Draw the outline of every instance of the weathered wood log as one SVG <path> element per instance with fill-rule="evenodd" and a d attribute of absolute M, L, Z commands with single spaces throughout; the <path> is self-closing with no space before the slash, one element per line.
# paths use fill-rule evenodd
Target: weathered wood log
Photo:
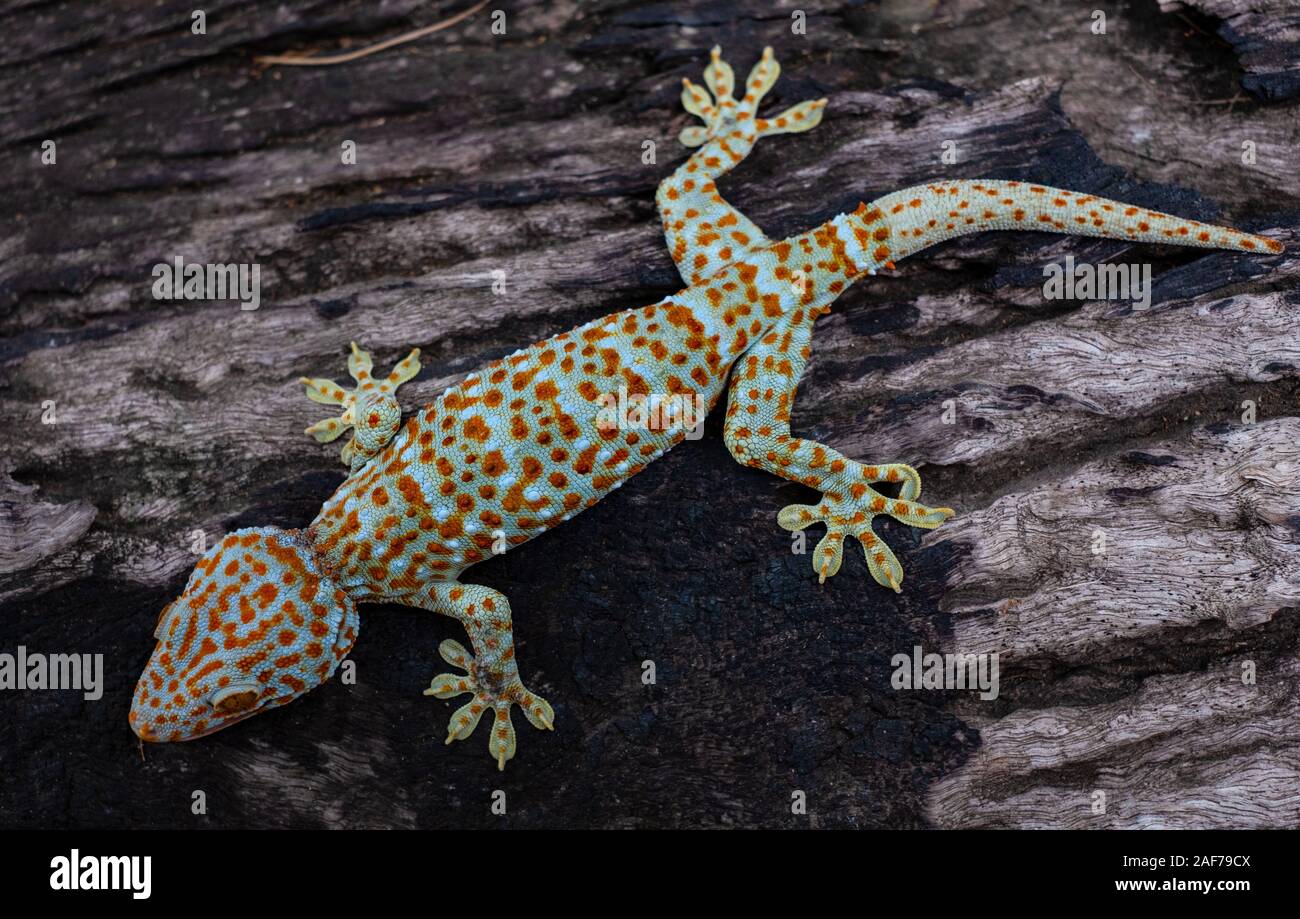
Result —
<path fill-rule="evenodd" d="M 355 685 L 331 684 L 286 707 L 195 743 L 138 750 L 125 716 L 159 610 L 182 588 L 197 542 L 245 525 L 303 526 L 345 475 L 335 453 L 301 434 L 319 415 L 295 382 L 300 375 L 343 378 L 348 341 L 363 342 L 383 365 L 419 345 L 426 369 L 402 391 L 408 410 L 489 359 L 617 308 L 649 303 L 679 287 L 652 204 L 655 185 L 679 161 L 680 77 L 696 76 L 715 41 L 741 72 L 767 43 L 784 66 L 769 106 L 828 95 L 827 120 L 812 133 L 768 140 L 725 182 L 725 194 L 773 236 L 793 233 L 876 195 L 942 175 L 1021 177 L 1268 232 L 1293 248 L 1300 217 L 1293 116 L 1285 106 L 1228 103 L 1240 77 L 1231 54 L 1150 4 L 1101 37 L 1065 2 L 951 6 L 806 4 L 807 34 L 791 33 L 791 9 L 770 4 L 524 3 L 507 7 L 507 35 L 492 35 L 486 12 L 425 40 L 335 68 L 259 69 L 253 56 L 375 41 L 450 15 L 458 5 L 287 2 L 255 15 L 239 4 L 208 4 L 208 35 L 189 33 L 191 7 L 65 9 L 7 4 L 0 133 L 16 167 L 0 172 L 0 197 L 13 213 L 0 230 L 0 415 L 16 421 L 0 452 L 0 648 L 105 654 L 104 699 L 54 692 L 6 694 L 0 748 L 18 768 L 0 789 L 3 825 L 490 826 L 489 792 L 507 788 L 512 826 L 1295 825 L 1297 557 L 1297 260 L 1020 234 L 971 237 L 921 255 L 845 295 L 820 326 L 795 428 L 856 457 L 920 465 L 929 494 L 960 513 L 928 537 L 885 523 L 907 576 L 901 596 L 875 588 L 858 556 L 824 587 L 775 522 L 777 508 L 812 494 L 733 463 L 717 421 L 597 507 L 525 548 L 470 572 L 512 597 L 524 677 L 557 706 L 556 733 L 521 732 L 519 757 L 499 776 L 478 739 L 443 748 L 448 705 L 422 697 L 441 638 L 463 638 L 457 624 L 394 606 L 364 606 Z M 1043 267 L 1064 257 L 1154 265 L 1151 305 L 1043 299 Z M 153 300 L 151 267 L 173 260 L 261 264 L 262 306 Z M 892 688 L 893 655 L 925 650 L 1002 654 L 1000 698 Z M 807 791 L 810 816 L 790 815 L 792 791 Z M 205 818 L 189 813 L 195 787 L 212 801 Z M 343 141 L 357 142 L 357 165 L 341 164 Z M 41 163 L 42 141 L 55 141 L 57 164 Z"/>
<path fill-rule="evenodd" d="M 1267 100 L 1280 101 L 1300 96 L 1300 9 L 1286 0 L 1158 0 L 1163 11 L 1175 11 L 1189 7 L 1222 22 L 1218 34 L 1231 43 L 1247 73 L 1241 83 L 1245 89 Z"/>
<path fill-rule="evenodd" d="M 89 558 L 84 548 L 76 550 L 95 518 L 95 509 L 88 501 L 76 500 L 62 505 L 39 500 L 36 486 L 23 486 L 4 474 L 0 478 L 0 571 L 6 575 L 23 574 L 21 585 L 17 578 L 10 578 L 1 597 L 42 590 L 90 574 Z M 44 564 L 51 556 L 59 558 L 59 565 Z"/>
<path fill-rule="evenodd" d="M 942 826 L 1187 827 L 1293 826 L 1300 822 L 1295 747 L 1300 735 L 1292 702 L 1300 685 L 1294 650 L 1300 616 L 1300 420 L 1287 418 L 1247 426 L 1221 425 L 1197 428 L 1189 436 L 1087 463 L 1063 480 L 1004 497 L 958 522 L 942 538 L 959 550 L 947 582 L 954 646 L 968 653 L 999 653 L 1006 696 L 995 714 L 964 705 L 963 719 L 980 730 L 981 748 L 961 772 L 938 782 L 930 801 L 931 815 Z"/>

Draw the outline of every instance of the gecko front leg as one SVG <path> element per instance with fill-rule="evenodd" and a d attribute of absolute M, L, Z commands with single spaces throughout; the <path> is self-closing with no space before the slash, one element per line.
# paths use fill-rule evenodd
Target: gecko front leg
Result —
<path fill-rule="evenodd" d="M 456 641 L 449 639 L 442 642 L 438 650 L 445 661 L 467 672 L 463 674 L 444 673 L 434 677 L 424 694 L 446 699 L 469 693 L 474 697 L 451 716 L 446 743 L 467 739 L 474 731 L 484 713 L 491 711 L 493 717 L 488 749 L 501 771 L 516 752 L 516 737 L 511 718 L 511 706 L 519 704 L 530 724 L 540 729 L 553 730 L 554 712 L 550 704 L 524 687 L 518 675 L 515 657 L 510 605 L 504 594 L 483 586 L 444 581 L 432 584 L 425 593 L 399 598 L 400 602 L 456 618 L 464 625 L 474 650 L 473 655 Z"/>
<path fill-rule="evenodd" d="M 341 459 L 354 472 L 379 453 L 392 438 L 401 420 L 401 410 L 395 394 L 400 385 L 416 376 L 420 370 L 419 349 L 413 349 L 393 370 L 387 377 L 376 380 L 372 375 L 373 363 L 371 356 L 352 341 L 348 365 L 349 373 L 357 383 L 355 389 L 347 390 L 330 380 L 303 377 L 298 381 L 305 386 L 308 398 L 317 403 L 343 406 L 341 415 L 319 421 L 304 431 L 322 444 L 335 440 L 349 428 L 355 433 L 341 451 Z"/>

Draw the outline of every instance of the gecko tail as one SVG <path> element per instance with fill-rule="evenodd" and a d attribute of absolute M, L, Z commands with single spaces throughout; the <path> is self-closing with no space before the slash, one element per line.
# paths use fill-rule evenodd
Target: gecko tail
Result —
<path fill-rule="evenodd" d="M 1274 239 L 1180 217 L 1105 198 L 1024 182 L 985 179 L 943 181 L 907 188 L 860 206 L 852 215 L 858 251 L 867 254 L 877 265 L 901 258 L 950 238 L 992 230 L 1032 230 L 1127 240 L 1233 250 L 1259 254 L 1283 252 L 1283 245 Z"/>

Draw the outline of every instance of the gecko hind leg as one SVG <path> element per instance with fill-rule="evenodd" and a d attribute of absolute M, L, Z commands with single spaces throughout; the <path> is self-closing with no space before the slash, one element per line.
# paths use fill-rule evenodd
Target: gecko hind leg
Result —
<path fill-rule="evenodd" d="M 743 95 L 737 100 L 735 74 L 714 46 L 704 77 L 707 89 L 684 79 L 681 100 L 684 108 L 705 123 L 685 128 L 678 137 L 685 146 L 698 148 L 686 162 L 661 182 L 656 195 L 669 252 L 687 284 L 696 283 L 752 250 L 771 244 L 760 228 L 722 197 L 715 183 L 746 158 L 760 137 L 810 130 L 820 122 L 826 99 L 801 102 L 769 120 L 757 117 L 758 104 L 779 78 L 780 68 L 768 47 L 743 84 Z"/>
<path fill-rule="evenodd" d="M 790 505 L 778 512 L 778 526 L 795 532 L 821 522 L 827 531 L 812 553 L 812 564 L 822 583 L 840 570 L 846 537 L 856 537 L 863 546 L 869 570 L 875 582 L 900 592 L 904 573 L 897 557 L 871 528 L 875 516 L 889 516 L 908 525 L 928 530 L 938 526 L 955 513 L 948 507 L 929 507 L 920 503 L 921 482 L 918 471 L 905 464 L 867 464 L 850 458 L 827 446 L 793 436 L 790 420 L 798 382 L 807 362 L 816 310 L 799 310 L 781 319 L 774 330 L 754 343 L 733 367 L 723 440 L 737 461 L 819 490 L 823 496 L 816 505 Z M 899 484 L 899 497 L 891 498 L 871 486 L 882 483 Z"/>

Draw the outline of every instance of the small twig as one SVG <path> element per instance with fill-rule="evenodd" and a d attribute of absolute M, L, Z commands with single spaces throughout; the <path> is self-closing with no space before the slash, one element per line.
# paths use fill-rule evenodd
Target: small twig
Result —
<path fill-rule="evenodd" d="M 1149 79 L 1142 74 L 1130 63 L 1126 61 L 1126 65 L 1134 75 L 1148 85 L 1154 88 L 1155 84 Z"/>
<path fill-rule="evenodd" d="M 1210 100 L 1194 100 L 1188 104 L 1210 106 L 1225 105 L 1233 106 L 1244 98 L 1241 92 L 1237 92 L 1234 96 L 1226 99 Z"/>
<path fill-rule="evenodd" d="M 267 65 L 306 66 L 327 66 L 349 62 L 425 36 L 447 28 L 476 13 L 487 5 L 488 0 L 481 0 L 472 7 L 438 23 L 402 34 L 356 51 L 333 55 L 313 57 L 294 55 L 266 56 L 253 58 L 256 63 Z"/>
<path fill-rule="evenodd" d="M 1186 100 L 1184 104 L 1202 106 L 1211 106 L 1228 105 L 1230 114 L 1237 103 L 1247 98 L 1238 89 L 1232 98 L 1213 100 L 1202 100 L 1198 99 Z M 1135 69 L 1131 64 L 1127 64 L 1133 74 L 1153 88 L 1159 88 L 1154 83 Z"/>

